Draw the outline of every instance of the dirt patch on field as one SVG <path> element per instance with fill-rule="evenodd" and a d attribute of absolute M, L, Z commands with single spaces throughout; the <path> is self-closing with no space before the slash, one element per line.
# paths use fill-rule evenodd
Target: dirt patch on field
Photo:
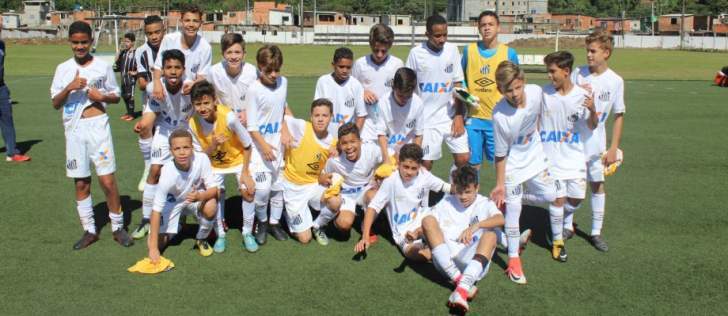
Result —
<path fill-rule="evenodd" d="M 508 44 L 510 47 L 519 48 L 551 48 L 555 47 L 555 38 L 532 38 L 530 39 L 520 39 L 513 41 Z M 585 47 L 584 40 L 583 38 L 573 37 L 559 37 L 559 49 L 579 49 Z"/>

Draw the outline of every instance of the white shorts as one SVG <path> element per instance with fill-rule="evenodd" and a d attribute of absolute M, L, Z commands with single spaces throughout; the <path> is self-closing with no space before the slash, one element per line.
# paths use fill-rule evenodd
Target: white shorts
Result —
<path fill-rule="evenodd" d="M 91 176 L 90 163 L 94 163 L 96 174 L 100 176 L 111 174 L 116 171 L 115 158 L 114 150 L 111 131 L 108 119 L 108 115 L 103 114 L 95 117 L 80 119 L 75 129 L 66 132 L 66 175 L 70 178 L 85 178 Z"/>
<path fill-rule="evenodd" d="M 263 172 L 254 172 L 252 176 L 255 183 L 255 191 L 283 191 L 283 187 L 281 182 L 280 177 L 278 172 L 274 173 L 265 171 Z M 256 193 L 254 203 L 259 206 L 268 205 L 270 195 L 268 193 L 267 197 L 262 196 Z M 246 187 L 242 184 L 240 184 L 241 189 Z"/>
<path fill-rule="evenodd" d="M 529 194 L 541 197 L 545 200 L 553 201 L 556 196 L 555 182 L 548 172 L 548 169 L 545 169 L 536 175 L 520 184 L 512 185 L 506 185 L 506 203 L 520 202 L 523 198 L 524 190 L 525 188 Z M 527 187 L 523 187 L 524 183 Z"/>
<path fill-rule="evenodd" d="M 151 150 L 151 156 L 150 163 L 154 165 L 162 165 L 173 158 L 169 149 L 169 136 L 170 132 L 158 128 L 153 136 Z"/>
<path fill-rule="evenodd" d="M 582 178 L 576 179 L 555 180 L 556 197 L 558 198 L 565 197 L 577 199 L 584 199 L 586 192 L 586 179 Z"/>
<path fill-rule="evenodd" d="M 587 180 L 590 182 L 605 182 L 604 171 L 604 166 L 602 162 L 601 157 L 595 157 L 586 162 L 587 166 Z"/>
<path fill-rule="evenodd" d="M 424 242 L 421 238 L 411 242 L 407 241 L 406 234 L 417 229 L 421 227 L 421 225 L 423 218 L 431 214 L 429 208 L 420 214 L 408 223 L 406 225 L 403 230 L 395 234 L 393 231 L 393 240 L 398 247 L 402 253 L 405 253 L 409 247 L 416 245 L 424 244 Z"/>
<path fill-rule="evenodd" d="M 453 261 L 462 273 L 476 254 L 479 241 L 485 229 L 479 229 L 473 237 L 473 241 L 467 245 L 456 241 L 446 240 L 445 242 L 450 251 Z M 478 280 L 482 279 L 487 274 L 490 264 L 490 262 L 483 270 L 479 276 Z M 489 231 L 495 231 L 494 229 Z"/>
<path fill-rule="evenodd" d="M 162 211 L 162 223 L 160 227 L 159 233 L 177 234 L 179 230 L 179 221 L 181 216 L 196 216 L 201 206 L 201 201 L 191 203 L 184 203 L 186 202 L 172 204 L 168 204 Z"/>
<path fill-rule="evenodd" d="M 433 161 L 442 158 L 442 145 L 444 139 L 451 153 L 455 154 L 468 153 L 469 149 L 468 138 L 466 133 L 456 138 L 451 136 L 452 121 L 448 121 L 448 122 L 431 127 L 425 127 L 423 134 L 423 142 L 424 160 L 428 160 Z"/>
<path fill-rule="evenodd" d="M 234 175 L 236 179 L 236 183 L 238 184 L 238 188 L 245 187 L 241 182 L 241 177 L 243 165 L 239 165 L 225 169 L 217 169 L 213 168 L 213 176 L 215 183 L 219 189 L 225 189 L 224 182 L 226 175 Z"/>
<path fill-rule="evenodd" d="M 300 185 L 289 182 L 284 179 L 282 182 L 283 188 L 283 196 L 285 204 L 285 209 L 286 221 L 292 233 L 299 233 L 307 230 L 311 228 L 313 224 L 313 219 L 309 206 L 317 210 L 321 210 L 321 201 L 325 188 L 317 183 Z"/>
<path fill-rule="evenodd" d="M 367 191 L 371 189 L 371 184 L 368 184 L 362 187 L 357 187 L 345 188 L 342 184 L 341 193 L 340 191 L 341 205 L 339 211 L 345 211 L 349 212 L 356 213 L 356 206 L 365 207 L 365 196 Z"/>

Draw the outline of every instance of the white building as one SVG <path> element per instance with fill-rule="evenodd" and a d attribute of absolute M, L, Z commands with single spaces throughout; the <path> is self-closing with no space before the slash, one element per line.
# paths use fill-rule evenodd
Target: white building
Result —
<path fill-rule="evenodd" d="M 351 14 L 347 16 L 348 24 L 351 25 L 364 25 L 369 26 L 374 25 L 380 23 L 381 19 L 381 15 L 359 14 Z"/>
<path fill-rule="evenodd" d="M 23 13 L 21 16 L 21 24 L 32 27 L 39 26 L 45 24 L 48 13 L 55 10 L 55 5 L 54 1 L 44 0 L 34 0 L 30 1 L 23 1 L 24 9 Z"/>
<path fill-rule="evenodd" d="M 448 0 L 447 18 L 451 21 L 475 21 L 481 12 L 486 10 L 497 11 L 498 15 L 535 15 L 548 13 L 548 0 L 457 0 Z"/>
<path fill-rule="evenodd" d="M 269 14 L 268 20 L 270 25 L 293 25 L 293 13 L 289 10 L 270 9 Z"/>
<path fill-rule="evenodd" d="M 2 28 L 7 29 L 14 29 L 18 28 L 21 24 L 20 19 L 20 14 L 12 12 L 4 12 L 6 13 L 2 13 Z"/>

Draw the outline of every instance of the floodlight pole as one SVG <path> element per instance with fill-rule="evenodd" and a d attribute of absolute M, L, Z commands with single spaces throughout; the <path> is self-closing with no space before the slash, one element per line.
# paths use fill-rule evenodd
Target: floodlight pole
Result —
<path fill-rule="evenodd" d="M 681 51 L 684 47 L 684 43 L 683 45 L 684 39 L 684 26 L 685 6 L 685 0 L 682 0 L 681 16 L 680 23 L 680 47 Z"/>

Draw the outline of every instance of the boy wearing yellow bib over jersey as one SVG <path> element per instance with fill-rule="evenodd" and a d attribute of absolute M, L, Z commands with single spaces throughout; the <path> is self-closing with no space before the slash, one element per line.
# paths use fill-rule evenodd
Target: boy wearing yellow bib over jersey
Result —
<path fill-rule="evenodd" d="M 218 198 L 216 222 L 214 228 L 218 237 L 213 247 L 214 252 L 223 253 L 226 247 L 225 230 L 223 225 L 225 196 L 224 177 L 228 174 L 235 174 L 242 199 L 252 203 L 254 192 L 255 184 L 250 174 L 249 167 L 252 139 L 244 126 L 240 122 L 235 112 L 225 105 L 217 104 L 213 85 L 206 81 L 202 81 L 194 84 L 191 90 L 191 99 L 196 113 L 189 120 L 189 128 L 192 135 L 195 149 L 206 154 L 210 159 L 214 179 L 218 188 Z"/>
<path fill-rule="evenodd" d="M 490 11 L 484 11 L 479 15 L 478 24 L 478 30 L 482 38 L 481 42 L 471 43 L 464 48 L 461 62 L 465 77 L 465 86 L 470 94 L 478 97 L 480 101 L 479 105 L 470 107 L 469 116 L 466 122 L 467 135 L 471 154 L 469 164 L 479 170 L 485 154 L 485 159 L 492 163 L 494 158 L 494 143 L 492 121 L 492 111 L 496 103 L 501 100 L 502 96 L 498 91 L 495 81 L 495 71 L 500 63 L 508 60 L 518 65 L 518 57 L 514 49 L 498 42 L 497 37 L 499 30 L 499 19 L 497 13 Z"/>
<path fill-rule="evenodd" d="M 327 130 L 333 114 L 333 104 L 327 99 L 321 98 L 313 101 L 311 107 L 310 122 L 292 117 L 286 117 L 285 121 L 294 144 L 285 151 L 285 168 L 283 172 L 283 198 L 285 202 L 285 214 L 289 229 L 293 235 L 299 242 L 306 244 L 311 241 L 312 235 L 313 218 L 309 206 L 317 210 L 322 208 L 321 201 L 325 188 L 318 183 L 319 176 L 323 169 L 330 154 L 332 148 L 336 143 L 334 137 Z M 329 242 L 325 236 L 317 230 L 313 232 L 320 244 L 325 245 Z M 317 237 L 322 234 L 323 238 Z"/>

